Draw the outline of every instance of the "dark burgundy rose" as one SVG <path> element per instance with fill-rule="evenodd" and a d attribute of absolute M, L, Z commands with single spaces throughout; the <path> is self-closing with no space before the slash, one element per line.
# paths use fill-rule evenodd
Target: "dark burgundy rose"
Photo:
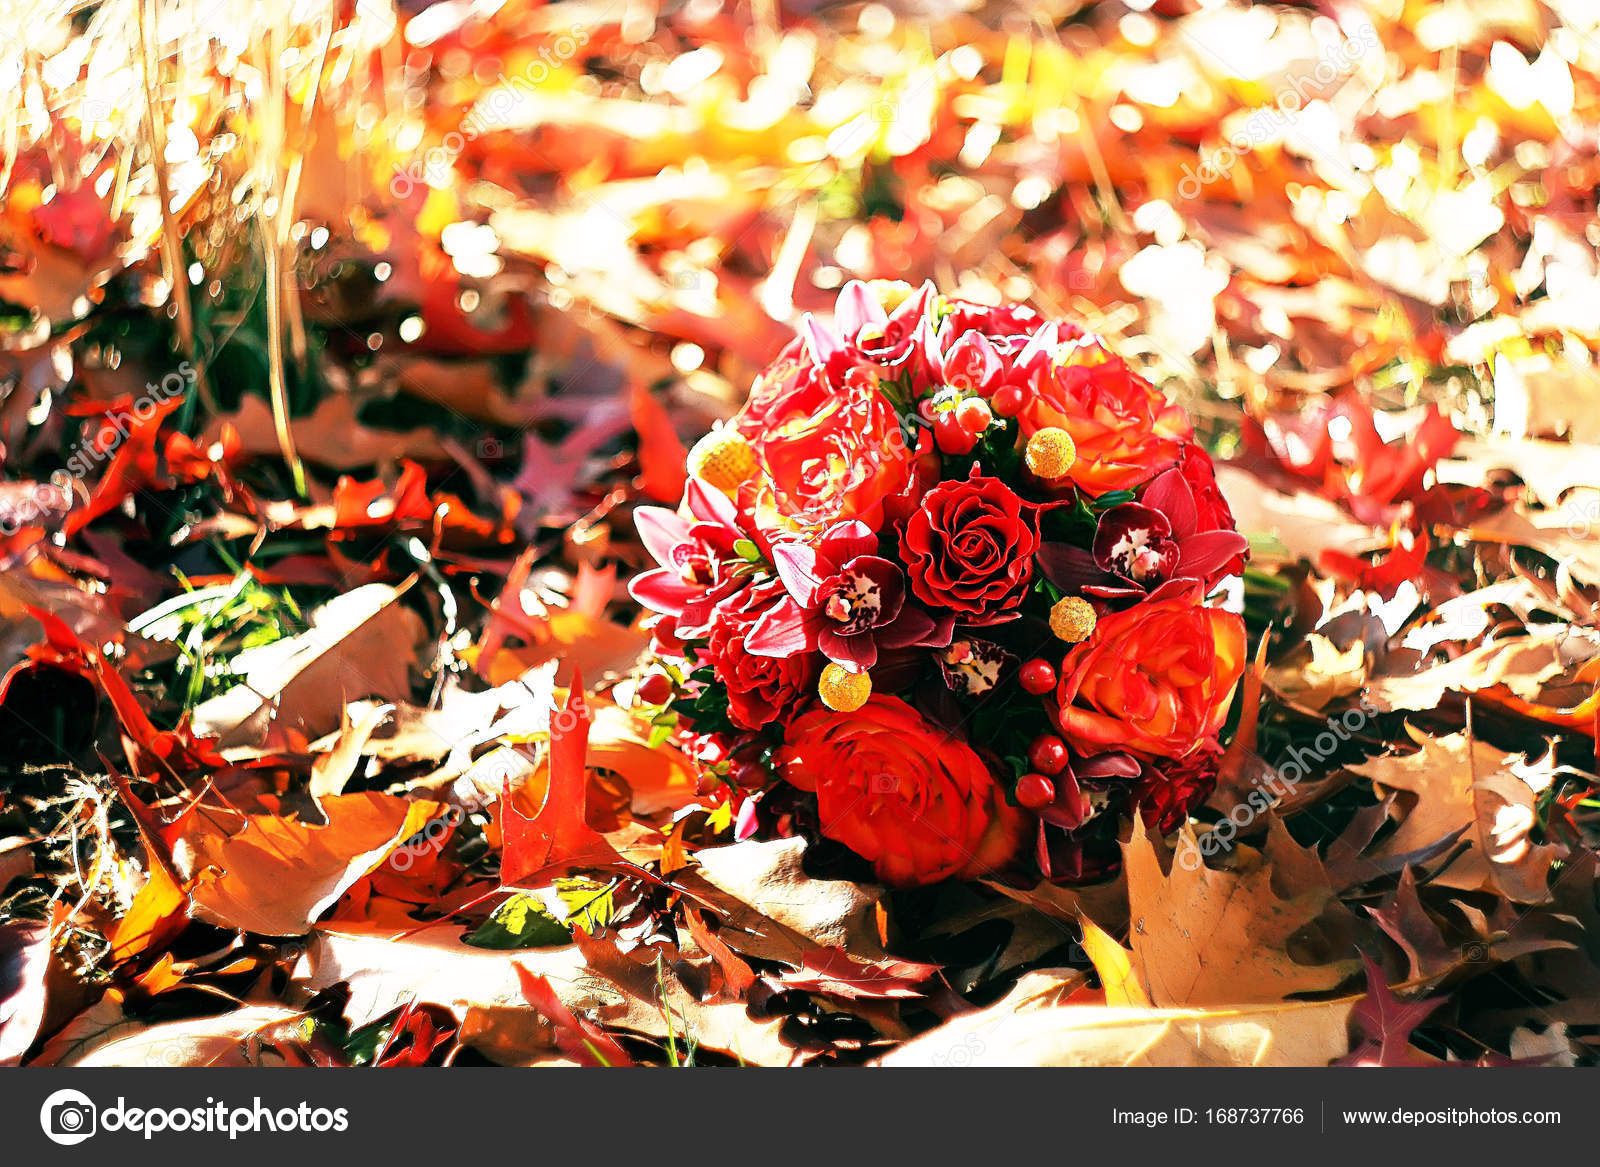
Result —
<path fill-rule="evenodd" d="M 728 716 L 735 725 L 752 730 L 761 728 L 810 695 L 815 679 L 815 656 L 803 653 L 781 658 L 756 655 L 749 651 L 746 641 L 756 622 L 787 595 L 776 579 L 745 587 L 717 604 L 702 657 L 710 663 L 717 680 L 725 686 L 729 699 Z"/>
<path fill-rule="evenodd" d="M 1164 761 L 1157 765 L 1145 762 L 1134 788 L 1133 797 L 1147 826 L 1164 835 L 1178 829 L 1194 809 L 1203 803 L 1216 787 L 1220 753 L 1202 749 L 1182 759 Z"/>
<path fill-rule="evenodd" d="M 999 480 L 977 474 L 975 466 L 968 479 L 947 481 L 928 492 L 917 512 L 908 520 L 902 546 L 913 593 L 928 606 L 957 613 L 962 623 L 981 626 L 1013 618 L 1032 580 L 1032 559 L 1038 547 L 1037 510 Z"/>

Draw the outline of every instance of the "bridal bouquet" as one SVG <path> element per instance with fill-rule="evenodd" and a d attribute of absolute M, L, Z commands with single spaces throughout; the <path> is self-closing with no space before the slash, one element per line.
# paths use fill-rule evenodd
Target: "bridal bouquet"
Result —
<path fill-rule="evenodd" d="M 1247 547 L 1183 412 L 1090 333 L 1021 305 L 981 306 L 901 284 L 852 282 L 842 290 L 831 328 L 807 317 L 799 334 L 757 379 L 742 410 L 692 448 L 685 496 L 679 509 L 639 508 L 638 532 L 658 566 L 633 580 L 632 594 L 654 613 L 656 668 L 640 684 L 640 696 L 734 792 L 740 837 L 765 832 L 818 834 L 850 848 L 892 886 L 1024 875 L 1029 866 L 1057 883 L 1094 878 L 1116 863 L 1119 821 L 1134 812 L 1163 832 L 1174 828 L 1214 787 L 1221 731 L 1246 658 L 1242 619 L 1206 602 L 1221 580 L 1241 571 Z"/>

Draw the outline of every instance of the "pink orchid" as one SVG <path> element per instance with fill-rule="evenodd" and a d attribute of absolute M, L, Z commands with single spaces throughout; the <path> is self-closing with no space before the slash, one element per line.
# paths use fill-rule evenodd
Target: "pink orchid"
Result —
<path fill-rule="evenodd" d="M 659 507 L 639 507 L 634 514 L 642 544 L 661 567 L 640 574 L 630 582 L 630 594 L 643 605 L 668 617 L 678 639 L 694 639 L 709 627 L 712 608 L 742 582 L 729 571 L 735 543 L 747 537 L 740 526 L 737 511 L 725 495 L 695 477 L 687 483 L 683 508 L 688 514 Z"/>

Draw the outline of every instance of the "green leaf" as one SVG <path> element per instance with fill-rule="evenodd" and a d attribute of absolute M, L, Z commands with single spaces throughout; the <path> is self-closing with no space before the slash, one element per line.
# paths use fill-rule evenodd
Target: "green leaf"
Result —
<path fill-rule="evenodd" d="M 570 941 L 570 929 L 554 917 L 537 898 L 527 894 L 517 894 L 499 907 L 492 916 L 466 938 L 466 943 L 475 947 L 503 950 L 562 945 Z"/>
<path fill-rule="evenodd" d="M 1084 500 L 1086 507 L 1095 512 L 1103 512 L 1121 504 L 1135 501 L 1136 495 L 1134 491 L 1128 490 L 1117 490 L 1108 492 L 1099 496 Z"/>
<path fill-rule="evenodd" d="M 343 1047 L 353 1066 L 369 1066 L 377 1057 L 387 1043 L 393 1028 L 393 1019 L 378 1021 L 356 1030 L 342 1043 Z"/>

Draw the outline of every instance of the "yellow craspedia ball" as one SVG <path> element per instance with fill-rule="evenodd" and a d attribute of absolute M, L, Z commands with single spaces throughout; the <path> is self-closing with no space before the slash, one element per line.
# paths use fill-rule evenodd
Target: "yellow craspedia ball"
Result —
<path fill-rule="evenodd" d="M 1056 480 L 1066 475 L 1076 461 L 1076 446 L 1071 436 L 1066 430 L 1056 427 L 1047 427 L 1037 431 L 1028 440 L 1025 451 L 1025 459 L 1028 469 L 1039 478 L 1046 480 Z"/>
<path fill-rule="evenodd" d="M 749 442 L 730 429 L 718 429 L 702 437 L 692 448 L 688 457 L 688 469 L 690 474 L 703 480 L 724 493 L 731 495 L 746 481 L 756 474 L 758 468 L 755 453 Z"/>
<path fill-rule="evenodd" d="M 1057 602 L 1051 609 L 1049 620 L 1051 631 L 1060 640 L 1071 643 L 1081 642 L 1091 636 L 1096 624 L 1096 614 L 1091 604 L 1079 596 L 1068 596 Z"/>
<path fill-rule="evenodd" d="M 818 693 L 823 703 L 831 709 L 841 712 L 852 712 L 863 706 L 871 695 L 872 685 L 870 675 L 864 672 L 854 674 L 838 663 L 829 663 L 824 669 L 818 682 Z"/>

